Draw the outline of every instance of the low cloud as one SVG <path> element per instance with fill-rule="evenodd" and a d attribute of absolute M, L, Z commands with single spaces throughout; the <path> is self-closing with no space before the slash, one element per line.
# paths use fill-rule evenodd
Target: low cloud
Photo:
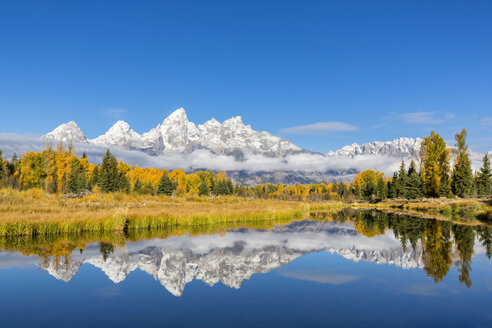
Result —
<path fill-rule="evenodd" d="M 319 172 L 334 171 L 346 171 L 350 169 L 360 171 L 367 169 L 373 169 L 384 172 L 389 175 L 398 169 L 401 159 L 379 156 L 367 155 L 350 158 L 335 155 L 329 156 L 317 153 L 305 153 L 289 155 L 281 158 L 274 158 L 257 155 L 246 156 L 245 160 L 237 161 L 231 156 L 213 154 L 207 150 L 198 150 L 188 154 L 179 154 L 152 156 L 137 150 L 126 150 L 115 147 L 110 147 L 111 151 L 118 159 L 133 165 L 137 164 L 143 167 L 153 167 L 161 169 L 182 169 L 190 171 L 196 169 L 223 170 L 229 171 L 242 170 L 250 172 L 267 171 L 265 172 L 284 171 Z M 30 151 L 40 151 L 46 147 L 46 143 L 37 137 L 11 134 L 0 134 L 0 148 L 9 159 L 15 153 L 20 155 Z M 100 163 L 107 148 L 97 145 L 83 143 L 74 145 L 79 156 L 85 151 L 91 163 Z"/>
<path fill-rule="evenodd" d="M 455 117 L 453 114 L 449 114 L 441 115 L 436 112 L 410 112 L 408 113 L 403 113 L 398 115 L 405 123 L 410 124 L 441 124 Z"/>
<path fill-rule="evenodd" d="M 280 132 L 284 134 L 289 134 L 312 135 L 320 135 L 332 132 L 337 132 L 354 131 L 359 129 L 356 126 L 341 122 L 321 122 L 305 125 L 291 127 L 283 129 Z"/>

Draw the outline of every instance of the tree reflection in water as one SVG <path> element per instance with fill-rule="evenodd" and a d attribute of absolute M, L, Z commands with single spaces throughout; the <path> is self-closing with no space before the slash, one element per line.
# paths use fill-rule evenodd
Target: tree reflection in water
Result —
<path fill-rule="evenodd" d="M 294 221 L 286 225 L 245 227 L 234 226 L 214 227 L 193 227 L 192 231 L 180 230 L 176 227 L 157 231 L 128 231 L 117 233 L 107 233 L 99 232 L 74 235 L 41 236 L 0 239 L 0 249 L 19 252 L 25 255 L 36 255 L 44 259 L 40 266 L 56 272 L 65 281 L 69 280 L 84 262 L 80 258 L 89 244 L 97 243 L 100 256 L 103 260 L 98 265 L 109 266 L 116 256 L 122 256 L 120 251 L 117 255 L 116 249 L 124 249 L 128 241 L 139 241 L 157 238 L 164 241 L 170 236 L 199 235 L 220 238 L 236 232 L 234 246 L 213 249 L 215 260 L 222 258 L 237 262 L 241 267 L 251 265 L 251 257 L 260 255 L 275 261 L 277 254 L 283 254 L 283 259 L 268 263 L 255 269 L 262 272 L 284 265 L 299 256 L 316 251 L 329 250 L 355 260 L 371 260 L 367 254 L 374 252 L 395 254 L 395 248 L 401 256 L 409 258 L 437 283 L 443 280 L 453 265 L 457 267 L 459 274 L 459 281 L 468 287 L 472 285 L 470 274 L 475 245 L 482 245 L 489 260 L 492 252 L 492 228 L 485 225 L 473 226 L 447 221 L 441 221 L 379 211 L 368 211 L 345 209 L 336 213 L 320 212 L 312 213 L 307 221 Z M 295 240 L 304 238 L 305 249 L 287 246 L 272 240 L 271 244 L 264 244 L 261 249 L 249 250 L 241 249 L 242 245 L 254 240 L 261 231 L 269 231 L 273 237 L 282 236 L 277 240 L 289 240 L 289 236 L 295 236 Z M 391 249 L 357 249 L 358 241 L 366 237 L 370 238 L 391 240 Z M 150 253 L 162 258 L 162 254 L 173 250 L 163 246 L 163 249 L 147 248 L 136 254 L 137 258 L 149 258 Z M 180 256 L 188 256 L 193 265 L 207 263 L 205 259 L 200 260 L 199 256 L 186 249 L 180 249 Z M 133 262 L 129 264 L 134 269 L 138 264 L 131 258 L 132 254 L 125 254 L 123 260 Z M 339 236 L 345 241 L 344 245 L 332 244 Z M 356 257 L 347 255 L 350 250 L 363 255 Z M 80 252 L 78 259 L 72 259 L 75 250 Z M 176 293 L 182 292 L 183 285 L 176 289 Z M 303 235 L 307 231 L 315 234 Z M 397 264 L 393 260 L 384 262 Z M 327 234 L 336 238 L 326 238 Z"/>

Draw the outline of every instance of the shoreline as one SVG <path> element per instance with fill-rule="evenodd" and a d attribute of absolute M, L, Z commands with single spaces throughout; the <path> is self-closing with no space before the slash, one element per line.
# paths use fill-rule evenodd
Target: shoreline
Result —
<path fill-rule="evenodd" d="M 396 214 L 413 216 L 425 219 L 436 219 L 471 225 L 488 225 L 492 220 L 492 207 L 490 199 L 426 199 L 411 201 L 400 199 L 382 201 L 377 203 L 328 201 L 318 202 L 265 199 L 248 199 L 229 196 L 213 199 L 206 197 L 180 197 L 137 195 L 120 193 L 108 194 L 97 193 L 80 198 L 64 198 L 59 195 L 47 194 L 39 190 L 19 191 L 7 189 L 0 190 L 0 236 L 9 237 L 27 235 L 38 235 L 103 231 L 120 231 L 154 229 L 173 226 L 191 227 L 196 226 L 215 226 L 245 223 L 280 223 L 310 215 L 310 212 L 327 212 L 350 208 L 364 210 L 379 210 Z"/>

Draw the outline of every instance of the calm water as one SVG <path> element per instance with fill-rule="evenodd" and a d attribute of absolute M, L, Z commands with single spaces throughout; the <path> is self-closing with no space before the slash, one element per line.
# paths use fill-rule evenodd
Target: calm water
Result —
<path fill-rule="evenodd" d="M 40 240 L 13 239 L 0 241 L 0 327 L 81 327 L 92 326 L 115 327 L 135 326 L 242 327 L 338 327 L 342 326 L 385 327 L 492 327 L 492 267 L 490 259 L 492 240 L 492 228 L 460 225 L 444 222 L 376 213 L 354 213 L 350 211 L 327 217 L 324 213 L 313 214 L 313 220 L 300 221 L 267 229 L 237 229 L 193 235 L 175 231 L 148 233 L 147 237 L 126 235 L 74 236 Z"/>

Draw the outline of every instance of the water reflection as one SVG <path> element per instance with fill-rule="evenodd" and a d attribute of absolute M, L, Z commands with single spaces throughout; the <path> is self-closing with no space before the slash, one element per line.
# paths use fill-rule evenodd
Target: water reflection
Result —
<path fill-rule="evenodd" d="M 335 214 L 321 213 L 311 213 L 311 220 L 297 221 L 267 229 L 236 229 L 212 233 L 206 230 L 195 235 L 183 234 L 183 231 L 135 232 L 124 234 L 100 234 L 29 239 L 14 238 L 0 241 L 2 249 L 39 257 L 38 266 L 59 280 L 70 281 L 84 264 L 89 264 L 101 269 L 114 283 L 122 282 L 132 272 L 138 269 L 152 276 L 173 295 L 182 295 L 186 285 L 195 279 L 200 280 L 212 286 L 220 282 L 232 288 L 240 288 L 243 281 L 258 273 L 265 273 L 289 263 L 303 255 L 321 251 L 335 253 L 355 262 L 361 261 L 393 265 L 403 269 L 420 268 L 437 283 L 443 279 L 454 264 L 459 270 L 459 280 L 469 288 L 472 284 L 470 277 L 472 258 L 475 254 L 485 253 L 490 260 L 492 240 L 492 228 L 485 226 L 468 226 L 445 221 L 430 220 L 382 212 L 345 210 Z M 348 277 L 329 277 L 338 281 Z M 313 282 L 322 278 L 311 275 Z"/>

